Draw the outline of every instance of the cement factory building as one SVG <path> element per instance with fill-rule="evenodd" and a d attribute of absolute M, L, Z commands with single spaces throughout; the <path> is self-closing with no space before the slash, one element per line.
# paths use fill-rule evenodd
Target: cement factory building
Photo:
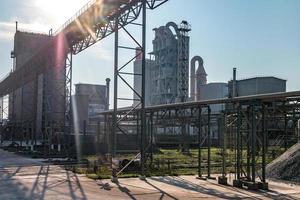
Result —
<path fill-rule="evenodd" d="M 60 58 L 57 58 L 53 55 L 49 55 L 48 60 L 52 60 L 54 66 L 41 75 L 36 76 L 36 80 L 23 85 L 22 87 L 16 90 L 9 95 L 9 121 L 30 123 L 33 129 L 35 129 L 38 137 L 42 131 L 48 124 L 44 124 L 47 122 L 59 124 L 64 121 L 65 113 L 65 100 L 64 96 L 65 88 L 65 64 L 59 62 Z M 23 67 L 26 62 L 32 57 L 33 57 L 40 48 L 51 39 L 51 36 L 42 34 L 23 32 L 17 31 L 14 38 L 14 49 L 11 53 L 11 57 L 13 58 L 13 71 L 16 71 Z M 27 72 L 31 74 L 36 72 Z"/>

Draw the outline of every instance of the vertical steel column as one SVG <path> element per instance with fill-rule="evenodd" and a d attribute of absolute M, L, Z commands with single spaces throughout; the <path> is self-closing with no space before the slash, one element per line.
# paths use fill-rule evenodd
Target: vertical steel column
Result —
<path fill-rule="evenodd" d="M 37 127 L 37 114 L 38 104 L 37 106 L 38 102 L 38 83 L 39 83 L 38 79 L 38 75 L 36 74 L 35 73 L 34 88 L 34 100 L 33 98 L 34 105 L 33 118 L 31 134 L 31 143 L 32 147 L 35 143 L 36 146 L 37 130 L 38 132 Z"/>
<path fill-rule="evenodd" d="M 24 132 L 23 131 L 24 111 L 24 89 L 25 85 L 24 82 L 21 88 L 20 87 L 21 91 L 21 119 L 20 121 L 21 125 L 21 129 L 20 134 L 21 132 L 21 137 L 19 138 L 20 146 L 22 147 L 23 140 L 23 136 Z M 23 78 L 23 69 L 22 71 L 22 80 Z"/>
<path fill-rule="evenodd" d="M 150 118 L 150 131 L 151 145 L 151 167 L 153 163 L 153 154 L 154 150 L 153 145 L 154 140 L 153 131 L 153 114 L 151 111 Z"/>
<path fill-rule="evenodd" d="M 142 89 L 141 94 L 142 92 L 141 99 L 141 150 L 140 148 L 141 154 L 141 176 L 143 176 L 145 175 L 144 168 L 145 161 L 145 157 L 144 140 L 146 132 L 146 122 L 145 103 L 145 90 L 146 78 L 145 74 L 146 64 L 146 12 L 147 10 L 146 5 L 147 1 L 145 0 L 143 1 L 142 10 L 142 47 L 143 51 L 142 60 Z"/>
<path fill-rule="evenodd" d="M 198 178 L 201 178 L 202 176 L 202 171 L 201 167 L 202 167 L 201 165 L 202 161 L 201 152 L 202 144 L 201 144 L 202 128 L 202 121 L 201 123 L 202 118 L 201 113 L 202 115 L 202 109 L 200 106 L 198 109 Z"/>
<path fill-rule="evenodd" d="M 66 129 L 68 134 L 71 134 L 72 128 L 72 104 L 71 100 L 72 102 L 71 96 L 72 98 L 72 74 L 73 56 L 73 50 L 71 47 L 70 52 L 67 56 L 66 61 L 65 78 L 66 78 L 65 97 L 65 120 L 63 125 L 64 127 L 64 129 Z"/>
<path fill-rule="evenodd" d="M 31 149 L 32 151 L 35 144 L 36 146 L 36 122 L 35 119 L 31 125 L 30 140 L 31 138 Z"/>
<path fill-rule="evenodd" d="M 263 133 L 262 142 L 262 182 L 265 183 L 266 183 L 266 144 L 267 146 L 266 141 L 266 127 L 265 110 L 265 104 L 263 104 L 262 107 L 262 135 Z"/>
<path fill-rule="evenodd" d="M 238 105 L 237 116 L 237 128 L 236 132 L 237 146 L 236 145 L 237 151 L 237 164 L 236 162 L 237 168 L 236 174 L 237 176 L 237 180 L 240 180 L 241 170 L 241 154 L 242 150 L 241 141 L 241 107 L 242 106 Z"/>
<path fill-rule="evenodd" d="M 101 130 L 101 121 L 98 121 L 97 124 L 97 136 L 96 141 L 97 139 L 96 145 L 97 145 L 96 149 L 96 153 L 99 154 L 100 152 L 100 148 L 99 150 L 100 144 L 100 136 L 101 132 L 100 134 Z"/>
<path fill-rule="evenodd" d="M 211 176 L 211 132 L 210 134 L 211 128 L 211 109 L 209 105 L 208 107 L 208 123 L 207 121 L 208 125 L 207 133 L 208 135 L 207 134 L 208 148 L 208 156 L 207 154 L 208 158 L 207 156 L 208 161 L 206 162 L 208 162 L 207 171 L 207 177 L 210 178 Z"/>
<path fill-rule="evenodd" d="M 4 97 L 0 97 L 0 110 L 1 108 L 0 113 L 0 123 L 3 124 L 4 118 L 4 108 L 3 107 L 4 105 L 3 100 L 4 102 Z"/>
<path fill-rule="evenodd" d="M 103 123 L 104 128 L 103 126 L 104 132 L 104 138 L 105 138 L 104 140 L 105 144 L 104 142 L 105 149 L 104 151 L 108 152 L 112 152 L 110 150 L 110 145 L 109 147 L 110 142 L 108 141 L 110 141 L 108 132 L 107 127 L 108 122 L 107 118 L 107 114 L 104 114 L 104 125 Z"/>
<path fill-rule="evenodd" d="M 142 132 L 140 130 L 140 120 L 139 122 L 140 118 L 140 113 L 138 110 L 136 113 L 136 130 L 137 140 L 137 144 L 141 145 L 141 134 L 138 133 Z"/>
<path fill-rule="evenodd" d="M 247 109 L 247 119 L 248 117 L 247 122 L 248 120 L 247 125 L 247 137 L 246 141 L 247 149 L 247 178 L 250 182 L 250 169 L 251 171 L 250 164 L 250 144 L 251 140 L 250 127 L 250 105 Z"/>
<path fill-rule="evenodd" d="M 114 164 L 113 162 L 116 155 L 116 135 L 118 123 L 117 120 L 118 98 L 118 60 L 119 54 L 118 56 L 119 37 L 119 33 L 118 26 L 119 22 L 118 17 L 116 17 L 115 22 L 115 39 L 114 44 L 115 42 L 114 51 L 114 104 L 113 119 L 111 143 L 112 143 L 112 158 L 111 156 L 112 161 L 112 178 L 113 180 L 116 179 L 116 173 L 117 173 L 115 168 L 113 165 Z"/>
<path fill-rule="evenodd" d="M 252 182 L 255 182 L 256 168 L 256 159 L 255 161 L 256 155 L 256 136 L 257 132 L 256 121 L 256 111 L 255 106 L 252 106 L 251 111 L 252 116 L 251 123 L 251 162 L 252 170 L 251 168 L 252 176 Z"/>
<path fill-rule="evenodd" d="M 64 130 L 64 137 L 65 153 L 66 153 L 68 157 L 70 154 L 69 150 L 71 149 L 71 143 L 69 139 L 68 140 L 68 135 L 70 135 L 72 131 L 72 120 L 73 122 L 72 113 L 72 99 L 71 101 L 72 93 L 72 75 L 73 55 L 73 50 L 71 46 L 70 48 L 70 52 L 66 55 L 65 65 L 65 69 L 64 73 L 65 77 L 64 99 L 65 97 L 64 104 L 65 102 L 64 115 L 64 121 L 62 125 L 62 129 Z"/>
<path fill-rule="evenodd" d="M 288 133 L 287 129 L 287 125 L 288 121 L 286 111 L 284 111 L 284 144 L 285 152 L 288 148 L 287 141 L 287 135 L 288 137 L 287 131 Z"/>
<path fill-rule="evenodd" d="M 225 123 L 226 119 L 225 114 L 223 117 L 222 115 L 221 124 L 221 129 L 222 145 L 222 177 L 225 177 L 226 173 L 226 160 L 225 156 L 226 152 L 226 148 L 225 144 L 226 140 L 226 135 L 227 129 Z"/>

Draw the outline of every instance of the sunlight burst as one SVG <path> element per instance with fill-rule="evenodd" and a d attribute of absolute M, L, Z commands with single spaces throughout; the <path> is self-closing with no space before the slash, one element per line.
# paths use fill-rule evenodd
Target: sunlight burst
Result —
<path fill-rule="evenodd" d="M 44 14 L 49 16 L 53 22 L 54 26 L 56 27 L 61 25 L 74 15 L 78 11 L 87 3 L 90 1 L 88 0 L 35 0 L 35 6 L 43 12 L 44 12 Z"/>

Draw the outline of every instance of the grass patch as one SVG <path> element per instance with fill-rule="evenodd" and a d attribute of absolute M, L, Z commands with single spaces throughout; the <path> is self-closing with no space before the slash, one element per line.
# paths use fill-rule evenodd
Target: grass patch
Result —
<path fill-rule="evenodd" d="M 185 154 L 175 149 L 161 149 L 153 155 L 153 164 L 149 168 L 150 163 L 146 163 L 148 167 L 145 172 L 146 176 L 170 176 L 193 175 L 197 175 L 198 171 L 198 149 L 191 149 L 189 153 Z M 90 163 L 87 169 L 84 170 L 80 169 L 79 171 L 87 175 L 87 177 L 94 179 L 107 179 L 111 177 L 111 170 L 109 165 L 99 167 L 96 172 L 94 166 L 98 161 L 97 156 L 93 155 L 85 157 Z M 218 148 L 211 148 L 211 173 L 216 174 L 221 173 L 222 169 L 221 167 L 222 161 L 222 151 Z M 234 172 L 235 168 L 234 164 L 235 162 L 235 151 L 227 148 L 226 153 L 226 166 L 227 164 L 226 172 Z M 208 149 L 204 147 L 201 152 L 202 154 L 202 170 L 204 176 L 207 172 L 207 161 Z M 132 171 L 125 171 L 118 176 L 121 178 L 130 178 L 139 176 L 139 171 L 130 170 Z M 267 157 L 267 162 L 271 162 L 273 159 L 272 152 L 276 151 L 276 157 L 281 154 L 282 149 L 274 149 L 276 150 L 269 149 Z M 136 154 L 120 154 L 116 156 L 119 159 L 126 159 L 131 160 Z M 242 159 L 245 164 L 247 159 L 246 155 L 247 151 L 243 149 L 243 154 Z M 261 162 L 261 158 L 257 158 L 258 163 Z"/>

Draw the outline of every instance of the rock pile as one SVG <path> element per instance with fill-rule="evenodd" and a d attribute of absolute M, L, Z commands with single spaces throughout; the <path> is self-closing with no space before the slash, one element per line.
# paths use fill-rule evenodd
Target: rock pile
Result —
<path fill-rule="evenodd" d="M 299 182 L 300 184 L 300 142 L 299 142 L 293 146 L 283 154 L 276 159 L 267 166 L 266 171 L 267 178 L 284 180 L 294 182 Z"/>

